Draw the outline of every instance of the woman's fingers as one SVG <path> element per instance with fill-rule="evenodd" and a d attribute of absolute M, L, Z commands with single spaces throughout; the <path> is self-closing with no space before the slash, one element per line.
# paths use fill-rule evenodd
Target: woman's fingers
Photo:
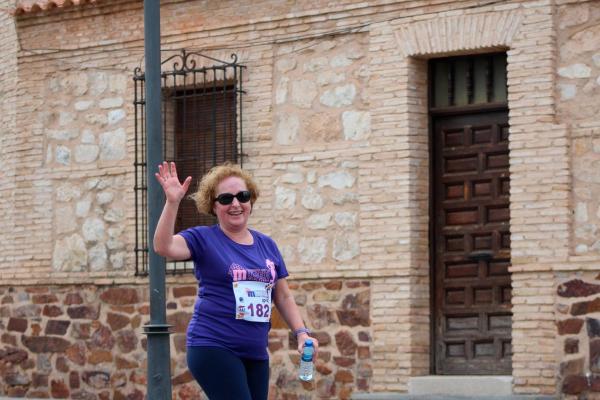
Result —
<path fill-rule="evenodd" d="M 160 174 L 161 173 L 156 173 L 154 174 L 156 179 L 161 186 L 163 186 L 163 183 L 164 181 Z"/>
<path fill-rule="evenodd" d="M 177 178 L 177 174 L 175 162 L 171 162 L 170 165 L 170 172 L 171 176 Z"/>
<path fill-rule="evenodd" d="M 187 193 L 187 191 L 190 185 L 192 179 L 191 176 L 188 176 L 185 180 L 182 186 L 184 193 Z"/>
<path fill-rule="evenodd" d="M 310 339 L 313 343 L 314 351 L 313 355 L 316 359 L 318 352 L 319 347 L 319 343 L 317 339 L 313 337 L 308 336 L 303 340 L 299 340 L 298 343 L 298 351 L 301 355 L 302 353 L 305 341 Z"/>
<path fill-rule="evenodd" d="M 176 164 L 173 162 L 169 163 L 163 160 L 162 164 L 158 164 L 158 175 L 163 182 L 169 180 L 167 179 L 173 178 L 177 179 L 178 183 L 179 183 L 176 167 Z"/>
<path fill-rule="evenodd" d="M 158 173 L 160 177 L 162 180 L 166 180 L 167 179 L 166 174 L 165 164 L 163 161 L 163 163 L 158 165 L 158 169 L 159 171 Z"/>

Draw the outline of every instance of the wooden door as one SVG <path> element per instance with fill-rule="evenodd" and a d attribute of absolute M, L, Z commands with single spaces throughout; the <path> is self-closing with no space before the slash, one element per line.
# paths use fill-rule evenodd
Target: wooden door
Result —
<path fill-rule="evenodd" d="M 508 269 L 510 262 L 508 120 L 507 110 L 433 118 L 433 157 L 434 207 L 433 212 L 434 244 L 434 353 L 436 373 L 476 375 L 489 374 L 511 375 L 511 278 Z"/>

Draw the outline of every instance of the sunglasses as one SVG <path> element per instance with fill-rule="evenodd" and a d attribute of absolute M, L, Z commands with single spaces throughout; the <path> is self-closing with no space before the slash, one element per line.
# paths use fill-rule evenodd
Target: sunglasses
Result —
<path fill-rule="evenodd" d="M 226 193 L 221 194 L 216 197 L 215 201 L 222 205 L 228 205 L 232 203 L 235 197 L 240 203 L 246 203 L 251 200 L 251 192 L 246 190 L 247 191 L 241 191 L 236 194 Z"/>

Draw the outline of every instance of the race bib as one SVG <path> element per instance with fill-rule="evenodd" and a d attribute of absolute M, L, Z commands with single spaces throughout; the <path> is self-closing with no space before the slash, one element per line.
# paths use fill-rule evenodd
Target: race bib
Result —
<path fill-rule="evenodd" d="M 271 314 L 271 296 L 272 284 L 254 281 L 235 281 L 233 284 L 233 289 L 236 300 L 236 319 L 241 319 L 253 322 L 269 322 Z"/>

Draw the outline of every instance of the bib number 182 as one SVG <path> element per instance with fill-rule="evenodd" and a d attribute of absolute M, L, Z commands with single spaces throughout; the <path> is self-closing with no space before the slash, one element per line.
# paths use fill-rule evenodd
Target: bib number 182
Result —
<path fill-rule="evenodd" d="M 265 318 L 269 318 L 270 305 L 266 304 L 259 304 L 261 303 L 255 304 L 252 303 L 247 306 L 249 312 L 252 317 L 256 316 L 257 317 Z"/>

